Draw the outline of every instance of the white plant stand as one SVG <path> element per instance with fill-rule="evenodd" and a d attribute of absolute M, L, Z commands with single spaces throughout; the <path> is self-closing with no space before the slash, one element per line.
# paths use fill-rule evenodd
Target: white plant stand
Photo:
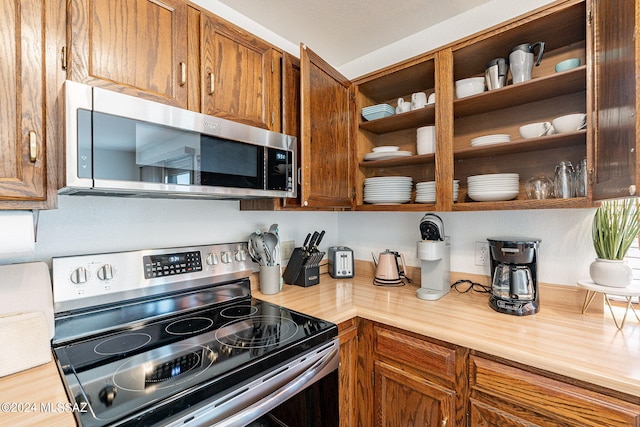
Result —
<path fill-rule="evenodd" d="M 584 314 L 597 294 L 599 293 L 603 294 L 606 303 L 610 311 L 616 326 L 620 331 L 623 328 L 629 311 L 633 312 L 637 320 L 640 321 L 640 318 L 632 303 L 633 297 L 640 297 L 640 284 L 633 284 L 627 287 L 620 288 L 598 285 L 592 281 L 584 280 L 577 281 L 579 287 L 586 289 L 587 291 L 581 312 Z M 621 322 L 618 322 L 609 298 L 609 295 L 620 296 L 625 297 L 627 302 L 624 314 Z"/>

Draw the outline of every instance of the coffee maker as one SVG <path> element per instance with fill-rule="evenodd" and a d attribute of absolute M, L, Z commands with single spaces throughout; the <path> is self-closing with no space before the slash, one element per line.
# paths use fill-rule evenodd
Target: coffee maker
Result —
<path fill-rule="evenodd" d="M 489 305 L 498 312 L 521 316 L 535 314 L 539 309 L 539 299 L 537 279 L 537 268 L 538 252 L 540 239 L 528 238 L 506 237 L 508 238 L 488 238 L 490 250 L 491 270 L 491 287 Z"/>
<path fill-rule="evenodd" d="M 427 213 L 422 219 L 420 223 L 420 229 L 422 240 L 417 242 L 417 256 L 421 261 L 421 287 L 415 292 L 418 298 L 426 300 L 436 300 L 447 294 L 450 290 L 450 240 L 448 236 L 445 236 L 443 220 L 437 215 L 432 213 Z"/>

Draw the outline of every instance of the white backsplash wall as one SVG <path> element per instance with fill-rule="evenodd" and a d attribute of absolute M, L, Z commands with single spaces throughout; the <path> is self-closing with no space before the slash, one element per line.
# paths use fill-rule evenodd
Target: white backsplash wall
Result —
<path fill-rule="evenodd" d="M 451 271 L 490 275 L 489 267 L 475 266 L 475 242 L 486 242 L 487 237 L 527 237 L 540 239 L 539 280 L 548 283 L 573 285 L 580 279 L 589 278 L 589 265 L 596 256 L 591 241 L 591 224 L 595 209 L 567 209 L 559 210 L 453 212 L 438 213 L 444 223 L 445 233 L 451 239 Z M 339 244 L 347 246 L 354 250 L 354 258 L 372 260 L 371 252 L 377 254 L 387 249 L 404 253 L 406 264 L 419 267 L 420 261 L 416 255 L 416 243 L 420 240 L 419 223 L 425 213 L 344 212 L 338 216 Z"/>
<path fill-rule="evenodd" d="M 97 253 L 244 241 L 257 229 L 266 231 L 272 223 L 278 223 L 282 241 L 295 240 L 300 246 L 308 231 L 325 229 L 326 233 L 322 246 L 335 244 L 337 233 L 337 218 L 333 212 L 310 212 L 306 213 L 280 212 L 240 211 L 238 201 L 172 200 L 105 197 L 60 196 L 58 210 L 41 211 L 35 253 L 31 259 L 12 259 L 2 263 L 33 261 L 43 261 L 49 263 L 52 257 Z"/>
<path fill-rule="evenodd" d="M 419 266 L 420 262 L 416 256 L 416 242 L 420 240 L 419 223 L 424 213 L 362 212 L 276 212 L 240 211 L 236 201 L 169 200 L 103 197 L 60 196 L 58 209 L 41 212 L 34 255 L 27 258 L 7 258 L 1 264 L 35 261 L 50 262 L 52 257 L 119 251 L 243 241 L 256 229 L 266 230 L 272 223 L 278 223 L 282 241 L 293 240 L 300 246 L 307 233 L 314 230 L 327 230 L 321 246 L 322 251 L 333 245 L 344 245 L 352 248 L 356 259 L 371 260 L 371 252 L 378 253 L 388 248 L 404 253 L 407 265 Z M 450 212 L 439 213 L 445 223 L 445 232 L 451 239 L 451 267 L 453 271 L 489 275 L 489 268 L 475 265 L 475 242 L 485 242 L 487 237 L 513 236 L 541 238 L 539 278 L 542 282 L 573 285 L 579 279 L 588 278 L 588 268 L 595 256 L 590 237 L 593 209 Z"/>

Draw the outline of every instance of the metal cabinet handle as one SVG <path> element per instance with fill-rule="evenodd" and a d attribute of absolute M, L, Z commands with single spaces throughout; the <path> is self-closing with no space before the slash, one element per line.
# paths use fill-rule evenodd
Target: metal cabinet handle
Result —
<path fill-rule="evenodd" d="M 211 95 L 214 93 L 215 85 L 215 77 L 214 73 L 209 73 L 209 95 Z"/>
<path fill-rule="evenodd" d="M 446 427 L 447 426 L 448 418 L 443 418 L 445 419 L 442 419 L 441 425 L 442 427 Z"/>
<path fill-rule="evenodd" d="M 180 80 L 180 85 L 182 86 L 186 84 L 187 75 L 186 64 L 187 63 L 181 62 L 180 63 L 180 71 L 181 75 Z"/>
<path fill-rule="evenodd" d="M 29 152 L 30 162 L 35 163 L 37 159 L 38 152 L 36 133 L 35 131 L 30 131 L 29 134 Z"/>

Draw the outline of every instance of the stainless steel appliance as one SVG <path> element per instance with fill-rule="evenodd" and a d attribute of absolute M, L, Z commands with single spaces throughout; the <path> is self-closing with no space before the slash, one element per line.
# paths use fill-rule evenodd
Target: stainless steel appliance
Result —
<path fill-rule="evenodd" d="M 338 380 L 339 344 L 336 325 L 251 297 L 249 277 L 255 266 L 248 258 L 246 242 L 218 245 L 53 258 L 53 279 L 55 323 L 54 353 L 70 399 L 86 410 L 75 413 L 81 426 L 192 426 L 338 425 Z"/>
<path fill-rule="evenodd" d="M 296 161 L 297 141 L 294 137 L 239 123 L 182 109 L 67 80 L 65 85 L 66 131 L 64 165 L 65 171 L 61 194 L 87 194 L 174 198 L 182 197 L 208 198 L 295 197 L 297 193 L 297 166 Z"/>
<path fill-rule="evenodd" d="M 334 278 L 350 278 L 354 276 L 354 263 L 353 252 L 350 248 L 343 246 L 334 246 L 328 248 L 328 264 L 330 276 Z"/>
<path fill-rule="evenodd" d="M 391 251 L 388 249 L 380 253 L 378 259 L 372 252 L 372 256 L 376 269 L 373 284 L 379 286 L 403 286 L 405 280 L 410 282 L 410 278 L 406 276 L 406 264 L 404 260 L 404 255 L 396 251 Z"/>
<path fill-rule="evenodd" d="M 491 268 L 491 287 L 489 304 L 495 311 L 520 316 L 534 314 L 539 311 L 539 297 L 537 279 L 537 270 L 538 252 L 540 240 L 531 238 L 506 237 L 508 238 L 488 238 L 490 250 Z"/>

